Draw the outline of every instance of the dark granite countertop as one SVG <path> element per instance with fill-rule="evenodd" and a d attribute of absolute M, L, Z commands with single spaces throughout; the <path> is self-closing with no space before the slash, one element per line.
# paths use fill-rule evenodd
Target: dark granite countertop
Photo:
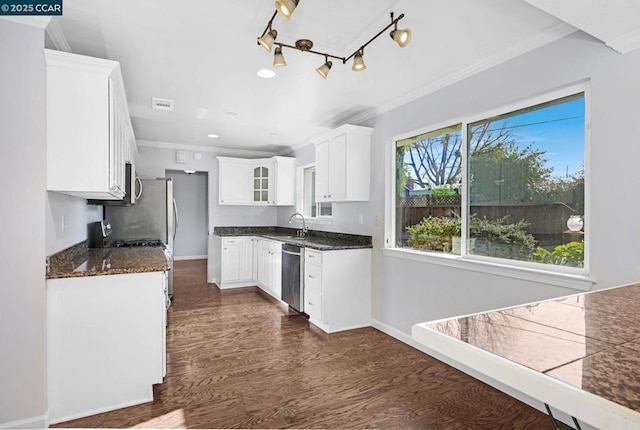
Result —
<path fill-rule="evenodd" d="M 306 236 L 302 237 L 297 235 L 298 229 L 287 228 L 283 227 L 215 227 L 214 234 L 225 237 L 234 236 L 252 236 L 279 241 L 285 243 L 318 250 L 322 251 L 337 250 L 360 249 L 372 248 L 372 237 L 368 236 L 327 232 L 309 230 Z"/>
<path fill-rule="evenodd" d="M 430 323 L 421 324 L 425 329 L 436 331 L 529 368 L 547 376 L 640 413 L 640 314 L 637 307 L 640 302 L 640 284 L 585 293 L 508 309 Z M 640 422 L 640 415 L 635 415 Z"/>
<path fill-rule="evenodd" d="M 158 247 L 139 247 L 137 248 L 91 248 L 77 249 L 73 252 L 63 252 L 50 260 L 47 275 L 47 279 L 104 275 L 125 274 L 161 271 L 169 270 L 167 259 L 162 248 Z"/>

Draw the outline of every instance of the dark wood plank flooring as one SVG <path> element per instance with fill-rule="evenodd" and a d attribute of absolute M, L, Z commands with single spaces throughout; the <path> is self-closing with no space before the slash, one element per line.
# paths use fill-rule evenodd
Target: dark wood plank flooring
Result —
<path fill-rule="evenodd" d="M 167 335 L 168 371 L 165 382 L 154 387 L 154 402 L 63 423 L 56 427 L 111 428 L 345 428 L 502 429 L 552 429 L 548 416 L 372 328 L 368 328 L 327 335 L 255 288 L 221 291 L 216 286 L 206 283 L 206 260 L 176 261 L 174 302 L 169 312 L 169 326 Z"/>

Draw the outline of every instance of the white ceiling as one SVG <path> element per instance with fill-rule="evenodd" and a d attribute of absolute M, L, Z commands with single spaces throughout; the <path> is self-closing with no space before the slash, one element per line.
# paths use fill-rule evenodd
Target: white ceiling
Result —
<path fill-rule="evenodd" d="M 570 33 L 575 29 L 557 18 L 521 0 L 302 0 L 289 22 L 276 17 L 274 26 L 279 32 L 278 41 L 292 44 L 301 37 L 313 40 L 315 49 L 346 57 L 390 22 L 389 12 L 406 14 L 399 27 L 411 27 L 414 36 L 408 48 L 400 48 L 384 33 L 365 50 L 366 72 L 351 72 L 351 65 L 336 61 L 327 80 L 321 79 L 314 69 L 324 62 L 323 57 L 284 48 L 287 67 L 275 69 L 277 76 L 269 81 L 255 76 L 260 68 L 271 67 L 272 55 L 255 43 L 274 11 L 273 0 L 222 1 L 218 0 L 64 0 L 64 16 L 53 18 L 62 30 L 72 52 L 120 61 L 136 138 L 144 141 L 274 152 L 304 144 L 312 136 L 343 123 L 361 120 L 394 107 Z M 172 113 L 151 110 L 151 97 L 175 99 L 175 109 Z M 219 133 L 220 139 L 209 139 L 207 133 Z"/>
<path fill-rule="evenodd" d="M 524 0 L 529 3 L 559 18 L 606 43 L 610 47 L 621 53 L 629 52 L 640 47 L 640 0 Z"/>

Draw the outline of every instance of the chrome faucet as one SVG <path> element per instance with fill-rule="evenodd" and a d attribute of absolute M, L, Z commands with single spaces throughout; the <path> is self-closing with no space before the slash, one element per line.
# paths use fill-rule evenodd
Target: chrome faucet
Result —
<path fill-rule="evenodd" d="M 289 219 L 289 224 L 292 224 L 293 220 L 296 216 L 299 216 L 302 220 L 302 226 L 303 224 L 302 230 L 300 234 L 300 236 L 305 236 L 308 230 L 307 229 L 305 217 L 300 213 L 296 212 L 297 213 L 292 214 L 290 218 Z"/>

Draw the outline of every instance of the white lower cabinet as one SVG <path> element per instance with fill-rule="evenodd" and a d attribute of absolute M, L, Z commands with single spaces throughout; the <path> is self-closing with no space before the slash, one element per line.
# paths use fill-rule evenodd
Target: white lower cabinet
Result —
<path fill-rule="evenodd" d="M 322 252 L 306 248 L 305 252 L 304 275 L 304 310 L 310 317 L 311 322 L 326 332 L 330 333 L 357 328 L 371 326 L 371 249 L 335 250 Z"/>
<path fill-rule="evenodd" d="M 253 280 L 253 255 L 254 239 L 249 237 L 235 237 L 233 238 L 222 238 L 222 245 L 221 282 L 224 284 L 236 282 L 244 282 Z"/>
<path fill-rule="evenodd" d="M 304 257 L 303 294 L 304 312 L 308 314 L 312 323 L 329 333 L 369 326 L 371 325 L 371 249 L 360 249 L 321 251 L 305 248 Z M 252 286 L 257 286 L 276 299 L 282 300 L 282 243 L 277 241 L 252 237 L 224 237 L 213 235 L 210 250 L 209 279 L 222 289 Z"/>
<path fill-rule="evenodd" d="M 220 289 L 226 289 L 253 286 L 257 286 L 275 298 L 281 299 L 281 242 L 244 236 L 223 237 L 214 235 L 209 250 L 211 260 L 215 263 L 209 265 L 208 276 L 211 282 L 217 284 Z"/>
<path fill-rule="evenodd" d="M 99 276 L 92 276 L 47 280 L 47 390 L 49 419 L 52 424 L 146 402 L 153 401 L 152 385 L 163 381 L 166 371 L 165 350 L 166 319 L 165 296 L 166 272 L 149 272 L 145 273 Z"/>
<path fill-rule="evenodd" d="M 258 264 L 257 274 L 258 286 L 266 292 L 280 301 L 282 295 L 281 273 L 282 271 L 282 243 L 268 240 L 260 240 L 260 260 Z"/>

